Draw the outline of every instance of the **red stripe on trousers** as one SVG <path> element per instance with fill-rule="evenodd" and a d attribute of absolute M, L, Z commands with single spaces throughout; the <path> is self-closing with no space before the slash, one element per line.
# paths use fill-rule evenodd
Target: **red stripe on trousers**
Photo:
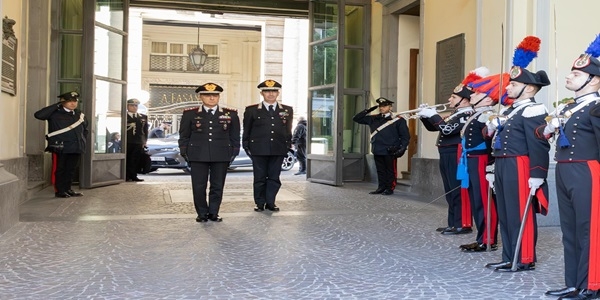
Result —
<path fill-rule="evenodd" d="M 600 290 L 600 211 L 600 162 L 593 160 L 595 161 L 588 161 L 588 165 L 590 169 L 592 183 L 591 202 L 590 229 L 589 257 L 588 278 L 588 289 L 593 290 Z"/>
<path fill-rule="evenodd" d="M 518 178 L 518 187 L 520 210 L 520 218 L 523 219 L 526 203 L 529 197 L 530 190 L 528 181 L 530 176 L 530 171 L 529 158 L 526 156 L 518 156 L 516 158 Z M 521 263 L 526 264 L 534 262 L 534 255 L 535 251 L 534 246 L 534 232 L 533 215 L 534 211 L 531 205 L 530 208 L 527 212 L 528 216 L 526 222 L 523 232 L 520 248 Z"/>
<path fill-rule="evenodd" d="M 489 235 L 492 244 L 496 243 L 495 237 L 497 236 L 497 226 L 498 222 L 497 217 L 497 210 L 493 199 L 489 198 L 490 210 L 490 219 L 489 217 L 490 222 L 489 227 L 492 232 L 488 232 L 488 199 L 490 191 L 489 182 L 486 180 L 485 175 L 486 174 L 485 169 L 488 163 L 488 155 L 479 156 L 478 163 L 478 168 L 480 176 L 480 191 L 479 191 L 483 203 L 485 228 L 482 238 L 484 243 L 487 243 Z"/>
<path fill-rule="evenodd" d="M 397 159 L 393 159 L 392 162 L 393 163 L 394 179 L 392 182 L 391 187 L 392 190 L 396 190 L 395 189 L 397 182 L 398 175 L 397 172 Z"/>
<path fill-rule="evenodd" d="M 55 175 L 57 167 L 58 161 L 58 154 L 56 153 L 52 153 L 52 160 L 51 179 L 51 183 L 54 187 L 54 190 L 56 194 L 58 191 L 56 187 L 56 177 Z"/>

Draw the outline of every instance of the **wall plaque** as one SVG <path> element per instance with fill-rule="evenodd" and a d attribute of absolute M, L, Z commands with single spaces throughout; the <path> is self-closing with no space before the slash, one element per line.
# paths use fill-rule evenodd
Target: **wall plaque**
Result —
<path fill-rule="evenodd" d="M 464 51 L 465 43 L 464 34 L 460 34 L 441 41 L 437 42 L 436 63 L 436 91 L 435 104 L 447 103 L 447 100 L 455 88 L 464 79 Z"/>
<path fill-rule="evenodd" d="M 3 29 L 2 54 L 1 91 L 12 95 L 16 95 L 17 66 L 16 64 L 17 60 L 17 40 L 12 27 L 17 23 L 6 16 L 3 20 Z"/>

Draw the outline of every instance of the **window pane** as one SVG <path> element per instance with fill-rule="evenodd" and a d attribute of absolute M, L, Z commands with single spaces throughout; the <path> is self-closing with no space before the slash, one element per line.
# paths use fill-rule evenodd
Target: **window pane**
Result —
<path fill-rule="evenodd" d="M 109 31 L 99 27 L 96 27 L 95 32 L 95 41 L 94 45 L 95 49 L 94 58 L 94 74 L 96 75 L 108 77 L 120 80 L 122 80 L 123 48 L 123 36 L 119 34 Z"/>
<path fill-rule="evenodd" d="M 313 37 L 313 41 L 316 41 L 330 37 L 336 36 L 338 31 L 338 11 L 337 4 L 331 3 L 321 3 L 313 2 L 314 8 Z"/>
<path fill-rule="evenodd" d="M 152 42 L 152 46 L 151 51 L 152 53 L 163 54 L 167 54 L 167 43 L 165 42 Z"/>
<path fill-rule="evenodd" d="M 82 71 L 82 35 L 78 34 L 75 35 L 71 34 L 61 34 L 61 61 L 60 72 L 60 79 L 82 79 L 81 69 Z"/>
<path fill-rule="evenodd" d="M 183 54 L 183 45 L 181 44 L 170 44 L 170 54 Z"/>
<path fill-rule="evenodd" d="M 361 6 L 346 6 L 345 23 L 345 45 L 363 45 L 363 20 L 364 8 Z"/>
<path fill-rule="evenodd" d="M 82 30 L 83 26 L 83 1 L 79 0 L 62 0 L 60 9 L 61 17 L 61 29 L 72 30 Z"/>
<path fill-rule="evenodd" d="M 360 95 L 344 95 L 343 125 L 343 153 L 361 153 L 362 137 L 363 137 L 362 132 L 368 126 L 363 126 L 353 121 L 354 114 L 355 115 L 363 109 L 364 105 L 364 98 Z"/>
<path fill-rule="evenodd" d="M 337 41 L 330 41 L 325 43 L 314 45 L 312 46 L 313 50 L 312 86 L 317 86 L 336 83 L 337 63 Z"/>
<path fill-rule="evenodd" d="M 206 53 L 210 56 L 218 56 L 218 46 L 216 45 L 204 45 L 204 49 Z"/>
<path fill-rule="evenodd" d="M 312 115 L 309 123 L 311 127 L 311 131 L 310 154 L 333 155 L 333 122 L 335 107 L 335 96 L 333 88 L 321 89 L 323 90 L 312 91 Z"/>
<path fill-rule="evenodd" d="M 111 140 L 111 136 L 114 137 L 118 134 L 122 136 L 121 127 L 121 115 L 124 108 L 122 101 L 122 96 L 123 86 L 119 84 L 96 80 L 95 93 L 95 114 L 93 122 L 95 122 L 94 131 L 96 135 L 93 137 L 94 141 L 94 153 L 120 153 L 124 151 L 120 144 L 120 140 Z"/>
<path fill-rule="evenodd" d="M 344 85 L 345 88 L 363 88 L 363 76 L 364 70 L 363 61 L 364 63 L 363 55 L 364 51 L 359 49 L 347 49 L 343 52 L 345 56 Z"/>
<path fill-rule="evenodd" d="M 106 25 L 119 29 L 119 30 L 123 30 L 124 15 L 123 10 L 123 0 L 96 0 L 96 9 L 95 20 Z"/>

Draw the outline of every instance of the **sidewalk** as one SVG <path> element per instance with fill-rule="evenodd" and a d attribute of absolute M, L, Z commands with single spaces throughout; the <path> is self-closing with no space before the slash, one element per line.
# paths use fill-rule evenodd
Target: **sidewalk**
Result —
<path fill-rule="evenodd" d="M 482 267 L 487 263 L 499 261 L 501 252 L 477 253 L 461 253 L 457 246 L 474 241 L 475 235 L 444 236 L 434 231 L 445 221 L 445 201 L 440 199 L 431 204 L 406 192 L 398 192 L 392 196 L 368 195 L 375 185 L 366 183 L 348 183 L 341 187 L 312 184 L 287 171 L 282 177 L 283 185 L 277 204 L 282 210 L 277 213 L 253 211 L 251 176 L 235 173 L 227 177 L 225 198 L 221 209 L 222 223 L 195 223 L 189 176 L 145 176 L 144 183 L 129 183 L 83 191 L 85 196 L 80 198 L 56 199 L 50 189 L 43 190 L 21 207 L 21 222 L 0 237 L 0 299 L 360 299 L 547 299 L 543 294 L 548 288 L 563 287 L 563 267 L 560 227 L 544 227 L 539 229 L 537 270 L 528 272 L 500 274 Z"/>

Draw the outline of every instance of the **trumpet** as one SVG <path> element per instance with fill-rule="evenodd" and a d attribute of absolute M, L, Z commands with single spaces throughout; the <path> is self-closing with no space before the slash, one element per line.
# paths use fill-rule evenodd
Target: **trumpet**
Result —
<path fill-rule="evenodd" d="M 433 108 L 437 111 L 436 112 L 440 113 L 446 110 L 447 110 L 447 105 L 449 104 L 442 104 L 430 105 L 426 104 L 416 109 L 401 112 L 397 112 L 396 115 L 400 115 L 404 116 L 408 119 L 416 119 L 420 117 L 416 114 L 419 112 L 423 109 L 426 108 Z"/>

